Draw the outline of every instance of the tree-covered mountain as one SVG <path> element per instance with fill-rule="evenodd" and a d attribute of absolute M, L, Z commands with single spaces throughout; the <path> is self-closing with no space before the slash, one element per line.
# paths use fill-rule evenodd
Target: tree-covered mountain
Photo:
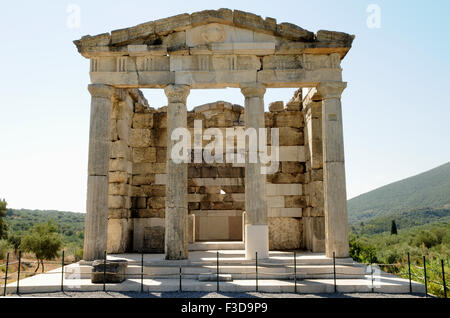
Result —
<path fill-rule="evenodd" d="M 82 245 L 84 234 L 84 226 L 85 214 L 81 213 L 47 210 L 7 209 L 5 218 L 8 225 L 8 230 L 9 234 L 15 234 L 20 235 L 27 232 L 36 224 L 41 223 L 45 223 L 50 219 L 56 223 L 58 227 L 58 231 L 63 237 L 65 244 L 71 244 Z"/>
<path fill-rule="evenodd" d="M 450 209 L 450 162 L 415 176 L 396 182 L 392 183 L 356 197 L 348 201 L 348 211 L 350 224 L 354 224 L 367 221 L 370 219 L 382 217 L 390 219 L 403 218 L 405 222 L 408 218 L 412 218 L 422 224 L 429 223 L 424 220 L 428 218 L 435 219 L 438 217 L 448 217 L 448 212 Z M 419 222 L 419 217 L 423 220 Z"/>

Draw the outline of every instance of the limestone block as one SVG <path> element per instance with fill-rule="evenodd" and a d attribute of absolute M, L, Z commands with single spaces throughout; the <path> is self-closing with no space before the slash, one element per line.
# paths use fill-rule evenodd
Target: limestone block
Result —
<path fill-rule="evenodd" d="M 104 283 L 102 282 L 111 283 L 120 283 L 124 281 L 127 277 L 127 268 L 128 260 L 95 260 L 92 265 L 91 282 L 94 283 Z M 106 275 L 104 274 L 106 270 Z"/>
<path fill-rule="evenodd" d="M 311 206 L 314 207 L 322 207 L 323 209 L 324 203 L 324 191 L 323 182 L 321 181 L 315 181 L 310 183 L 310 192 Z"/>
<path fill-rule="evenodd" d="M 323 217 L 304 217 L 305 227 L 305 231 L 306 247 L 313 252 L 319 252 L 323 253 L 325 250 L 325 223 Z"/>
<path fill-rule="evenodd" d="M 124 119 L 128 119 L 132 116 L 133 110 L 133 106 L 128 103 L 124 101 L 119 101 L 121 102 L 116 102 L 112 103 L 111 115 L 111 119 L 117 119 L 115 120 Z"/>
<path fill-rule="evenodd" d="M 109 170 L 110 172 L 119 171 L 130 173 L 132 172 L 132 163 L 129 161 L 123 158 L 119 158 L 117 159 L 110 159 L 109 164 Z"/>
<path fill-rule="evenodd" d="M 131 129 L 130 140 L 130 146 L 133 147 L 148 147 L 153 146 L 154 142 L 153 141 L 152 131 L 148 129 Z"/>
<path fill-rule="evenodd" d="M 304 143 L 304 138 L 302 129 L 298 128 L 286 127 L 279 127 L 279 142 L 280 146 L 290 146 L 303 145 Z"/>
<path fill-rule="evenodd" d="M 167 46 L 168 48 L 175 47 L 182 47 L 186 45 L 186 32 L 184 31 L 179 31 L 181 32 L 176 32 L 168 34 L 167 36 L 163 37 L 162 42 L 163 40 L 163 45 Z"/>
<path fill-rule="evenodd" d="M 260 16 L 250 13 L 238 10 L 233 10 L 233 21 L 234 25 L 243 27 L 260 32 L 272 33 L 276 31 L 276 20 L 268 18 L 269 19 L 265 20 Z"/>
<path fill-rule="evenodd" d="M 152 163 L 156 162 L 156 148 L 154 147 L 147 147 L 145 148 L 133 148 L 132 151 L 132 161 L 135 163 L 141 163 L 145 162 Z"/>
<path fill-rule="evenodd" d="M 202 24 L 218 22 L 222 24 L 227 24 L 231 25 L 233 22 L 233 11 L 229 9 L 222 8 L 217 10 L 207 10 L 196 12 L 191 14 L 191 24 L 194 26 Z"/>
<path fill-rule="evenodd" d="M 137 218 L 164 218 L 165 216 L 165 210 L 164 208 L 161 208 L 157 209 L 136 209 L 134 217 Z"/>
<path fill-rule="evenodd" d="M 214 88 L 237 87 L 239 86 L 239 83 L 252 82 L 256 82 L 256 78 L 257 74 L 256 70 L 242 70 L 240 71 L 237 70 L 233 71 L 200 72 L 195 72 L 183 71 L 175 72 L 175 84 L 181 84 L 190 85 L 194 88 Z"/>
<path fill-rule="evenodd" d="M 164 163 L 134 163 L 133 166 L 133 174 L 141 174 L 141 175 L 145 174 L 149 174 L 166 173 L 166 164 Z"/>
<path fill-rule="evenodd" d="M 275 70 L 298 69 L 302 69 L 302 62 L 303 60 L 301 55 L 271 55 L 267 56 L 264 56 L 262 62 L 263 60 L 263 70 Z"/>
<path fill-rule="evenodd" d="M 314 33 L 310 32 L 295 25 L 290 23 L 282 23 L 277 25 L 277 33 L 282 36 L 285 37 L 289 38 L 293 40 L 299 40 L 312 41 L 314 38 Z"/>
<path fill-rule="evenodd" d="M 291 195 L 302 195 L 302 184 L 272 184 L 268 183 L 267 185 L 266 183 L 266 192 L 267 196 Z"/>
<path fill-rule="evenodd" d="M 116 126 L 118 137 L 119 139 L 125 141 L 123 142 L 128 143 L 130 130 L 131 122 L 131 120 L 127 119 L 121 120 L 123 119 L 118 119 L 120 120 L 117 120 Z"/>
<path fill-rule="evenodd" d="M 158 185 L 166 185 L 167 183 L 167 174 L 155 174 L 155 184 Z"/>
<path fill-rule="evenodd" d="M 128 181 L 128 173 L 124 171 L 110 171 L 109 174 L 109 182 L 112 183 L 127 183 Z"/>
<path fill-rule="evenodd" d="M 118 140 L 110 143 L 110 158 L 120 158 L 129 159 L 130 157 L 130 150 L 127 144 L 124 140 Z"/>
<path fill-rule="evenodd" d="M 285 207 L 288 208 L 302 208 L 302 209 L 306 208 L 306 201 L 304 197 L 299 195 L 295 195 L 290 196 L 284 196 Z"/>
<path fill-rule="evenodd" d="M 143 175 L 133 175 L 132 182 L 133 185 L 150 185 L 155 183 L 155 174 L 145 174 Z"/>
<path fill-rule="evenodd" d="M 109 188 L 108 186 L 109 191 L 109 195 L 121 195 L 126 196 L 130 194 L 130 188 L 128 184 L 122 183 L 109 183 Z"/>
<path fill-rule="evenodd" d="M 115 141 L 119 139 L 118 135 L 117 126 L 117 121 L 115 120 L 110 120 L 110 129 L 109 127 L 110 135 L 110 141 Z"/>
<path fill-rule="evenodd" d="M 325 81 L 342 81 L 342 71 L 337 69 L 315 69 L 311 70 L 299 69 L 294 70 L 262 70 L 258 72 L 257 77 L 257 82 L 262 83 L 268 87 L 303 87 L 307 83 L 315 83 Z"/>
<path fill-rule="evenodd" d="M 165 35 L 173 31 L 181 31 L 190 28 L 190 15 L 186 13 L 154 21 L 154 30 L 156 34 L 161 35 Z"/>
<path fill-rule="evenodd" d="M 130 211 L 127 209 L 108 209 L 108 219 L 125 219 L 130 217 Z"/>
<path fill-rule="evenodd" d="M 282 101 L 277 101 L 269 104 L 269 111 L 272 112 L 279 112 L 283 111 L 284 107 L 284 102 Z"/>
<path fill-rule="evenodd" d="M 166 198 L 164 197 L 152 197 L 148 199 L 148 207 L 151 209 L 156 209 L 165 208 Z"/>
<path fill-rule="evenodd" d="M 139 113 L 135 113 L 133 117 L 133 121 L 132 126 L 134 128 L 152 128 L 153 126 L 153 114 L 149 113 L 145 113 L 143 114 Z"/>
<path fill-rule="evenodd" d="M 165 227 L 164 218 L 139 218 L 134 220 L 133 250 L 136 252 L 153 252 L 157 251 L 161 252 L 161 248 L 164 249 L 164 229 Z"/>
<path fill-rule="evenodd" d="M 127 201 L 125 196 L 119 195 L 109 195 L 108 203 L 108 207 L 111 209 L 115 209 L 128 208 L 127 205 Z"/>
<path fill-rule="evenodd" d="M 300 183 L 304 183 L 305 178 L 303 173 L 298 173 L 294 174 L 286 173 L 282 173 L 278 172 L 278 173 L 270 175 L 267 175 L 267 181 L 268 181 L 275 184 L 281 184 Z"/>
<path fill-rule="evenodd" d="M 253 31 L 249 30 L 221 24 L 213 23 L 195 27 L 186 31 L 186 42 L 187 46 L 192 47 L 214 43 L 226 43 L 249 42 L 253 42 Z"/>
<path fill-rule="evenodd" d="M 300 208 L 285 208 L 273 207 L 268 209 L 268 216 L 271 217 L 302 217 L 302 209 Z"/>
<path fill-rule="evenodd" d="M 275 121 L 274 125 L 277 127 L 287 127 L 302 128 L 304 125 L 303 115 L 302 112 L 298 111 L 284 111 L 286 112 L 281 112 L 274 114 L 274 121 Z"/>
<path fill-rule="evenodd" d="M 268 55 L 274 54 L 275 50 L 275 43 L 269 42 L 250 42 L 246 43 L 246 42 L 239 43 L 233 42 L 235 43 L 214 43 L 210 45 L 212 54 L 226 54 L 249 55 L 255 55 L 259 56 Z"/>
<path fill-rule="evenodd" d="M 297 173 L 303 173 L 304 171 L 304 167 L 302 163 L 298 162 L 289 162 L 285 161 L 287 162 L 281 162 L 281 167 L 282 165 L 281 171 L 284 173 L 290 173 L 294 174 Z"/>
<path fill-rule="evenodd" d="M 291 250 L 300 248 L 301 241 L 302 235 L 302 229 L 301 222 L 294 218 L 275 217 L 271 217 L 269 220 L 269 248 L 272 250 Z"/>
<path fill-rule="evenodd" d="M 244 185 L 244 181 L 243 178 L 192 178 L 192 181 L 198 186 L 237 186 Z"/>
<path fill-rule="evenodd" d="M 139 72 L 160 72 L 169 71 L 170 69 L 170 61 L 169 56 L 150 56 L 146 55 L 148 56 L 140 56 L 136 57 L 136 67 Z"/>
<path fill-rule="evenodd" d="M 282 161 L 304 162 L 306 161 L 305 156 L 304 146 L 280 146 L 279 149 L 279 160 Z M 271 147 L 269 147 L 268 151 L 271 151 Z"/>
<path fill-rule="evenodd" d="M 310 171 L 311 173 L 311 181 L 323 181 L 323 169 L 314 169 Z"/>
<path fill-rule="evenodd" d="M 267 196 L 267 198 L 266 199 L 268 208 L 284 208 L 285 206 L 284 196 Z"/>

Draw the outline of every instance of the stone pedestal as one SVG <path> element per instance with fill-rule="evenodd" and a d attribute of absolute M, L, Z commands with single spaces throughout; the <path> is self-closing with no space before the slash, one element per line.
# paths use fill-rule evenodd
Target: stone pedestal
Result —
<path fill-rule="evenodd" d="M 255 252 L 258 252 L 258 258 L 267 258 L 269 254 L 268 231 L 268 212 L 266 198 L 266 175 L 261 173 L 262 165 L 256 152 L 257 162 L 252 164 L 249 159 L 252 155 L 250 146 L 246 145 L 245 182 L 245 200 L 246 218 L 245 237 L 246 259 L 255 259 Z M 241 85 L 241 90 L 245 98 L 245 121 L 246 129 L 251 128 L 255 128 L 258 135 L 260 128 L 265 128 L 264 111 L 264 94 L 266 90 L 264 86 L 260 84 L 254 83 L 250 84 Z"/>
<path fill-rule="evenodd" d="M 168 98 L 167 119 L 167 173 L 166 196 L 165 231 L 165 246 L 166 260 L 188 259 L 188 212 L 187 189 L 187 163 L 183 162 L 179 163 L 174 162 L 171 155 L 173 145 L 177 142 L 171 139 L 172 132 L 177 128 L 187 128 L 187 117 L 186 100 L 190 91 L 189 86 L 183 85 L 170 85 L 165 88 L 165 93 Z"/>
<path fill-rule="evenodd" d="M 105 280 L 105 283 L 120 283 L 127 279 L 127 270 L 128 262 L 125 260 L 106 260 L 106 262 L 103 260 L 96 260 L 92 263 L 91 282 L 94 283 L 103 283 Z M 106 264 L 106 275 L 105 272 L 105 262 Z"/>
<path fill-rule="evenodd" d="M 109 126 L 112 100 L 114 93 L 114 88 L 108 85 L 96 84 L 91 84 L 88 88 L 92 96 L 91 103 L 89 146 L 88 175 L 87 201 L 85 227 L 84 248 L 83 259 L 89 261 L 101 258 L 107 246 L 108 198 L 108 177 L 109 165 L 110 143 Z"/>
<path fill-rule="evenodd" d="M 325 231 L 325 245 L 327 257 L 332 257 L 334 252 L 337 257 L 348 257 L 349 253 L 349 247 L 346 187 L 344 159 L 343 128 L 342 123 L 342 113 L 340 97 L 343 90 L 346 86 L 346 83 L 340 82 L 322 82 L 317 89 L 322 98 L 323 109 L 322 120 L 323 156 L 324 189 Z"/>

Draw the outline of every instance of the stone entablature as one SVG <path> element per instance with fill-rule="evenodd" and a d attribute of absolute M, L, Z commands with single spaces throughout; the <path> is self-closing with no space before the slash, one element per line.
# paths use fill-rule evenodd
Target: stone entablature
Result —
<path fill-rule="evenodd" d="M 353 36 L 343 33 L 320 30 L 315 34 L 289 23 L 276 24 L 276 20 L 271 18 L 264 19 L 253 14 L 235 10 L 221 9 L 216 11 L 202 11 L 191 15 L 186 14 L 143 24 L 135 27 L 114 31 L 96 36 L 86 36 L 75 42 L 80 53 L 91 60 L 90 73 L 92 83 L 100 83 L 123 87 L 138 87 L 159 88 L 171 84 L 189 85 L 193 88 L 212 88 L 239 87 L 240 83 L 251 82 L 261 82 L 267 87 L 289 87 L 312 86 L 323 80 L 341 81 L 340 61 L 351 47 Z"/>

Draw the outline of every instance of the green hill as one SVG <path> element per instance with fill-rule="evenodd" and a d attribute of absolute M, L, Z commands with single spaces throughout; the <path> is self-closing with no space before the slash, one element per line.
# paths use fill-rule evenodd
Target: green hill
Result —
<path fill-rule="evenodd" d="M 348 207 L 349 223 L 353 224 L 379 217 L 396 218 L 399 214 L 404 213 L 402 217 L 405 221 L 409 217 L 413 217 L 417 220 L 420 218 L 424 219 L 415 225 L 429 223 L 424 220 L 429 217 L 436 220 L 436 213 L 442 217 L 446 217 L 450 208 L 450 162 L 420 174 L 379 188 L 354 198 L 348 201 Z M 414 214 L 418 210 L 420 215 Z M 431 211 L 441 211 L 432 213 Z"/>
<path fill-rule="evenodd" d="M 7 209 L 5 221 L 7 222 L 10 234 L 18 234 L 20 235 L 28 231 L 34 224 L 41 223 L 45 223 L 49 219 L 53 220 L 58 226 L 58 231 L 62 234 L 65 244 L 69 244 L 82 245 L 84 234 L 84 226 L 85 214 L 80 213 L 59 211 L 47 210 Z"/>

